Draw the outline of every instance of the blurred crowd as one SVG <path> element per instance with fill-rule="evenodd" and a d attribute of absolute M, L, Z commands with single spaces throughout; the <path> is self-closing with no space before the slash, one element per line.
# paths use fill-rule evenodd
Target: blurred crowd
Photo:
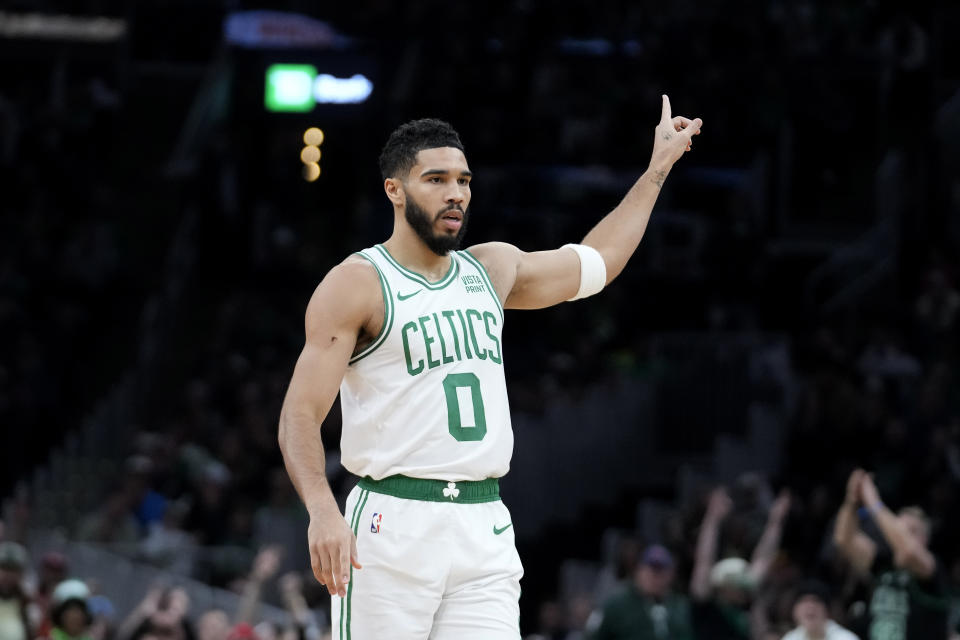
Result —
<path fill-rule="evenodd" d="M 617 537 L 615 561 L 603 566 L 590 593 L 579 593 L 562 601 L 547 601 L 541 608 L 538 632 L 527 636 L 527 640 L 696 640 L 843 640 L 892 638 L 925 639 L 960 637 L 960 578 L 955 557 L 933 554 L 930 535 L 936 522 L 920 507 L 911 505 L 892 511 L 882 502 L 871 477 L 862 470 L 853 471 L 843 502 L 822 532 L 815 561 L 806 565 L 802 559 L 809 550 L 797 547 L 790 527 L 800 527 L 806 506 L 785 489 L 763 509 L 756 500 L 770 499 L 770 486 L 748 473 L 729 489 L 719 486 L 709 493 L 700 519 L 677 531 L 679 540 L 664 535 L 663 542 L 644 542 L 631 535 Z"/>
<path fill-rule="evenodd" d="M 657 539 L 643 539 L 636 533 L 619 533 L 614 552 L 584 590 L 576 588 L 541 608 L 540 631 L 528 638 L 559 640 L 693 639 L 790 640 L 822 639 L 861 640 L 960 638 L 960 377 L 958 352 L 960 295 L 952 283 L 956 275 L 947 263 L 930 268 L 911 304 L 904 309 L 900 330 L 888 325 L 850 333 L 855 339 L 844 340 L 840 331 L 822 327 L 794 343 L 794 360 L 801 382 L 782 469 L 773 479 L 746 472 L 729 486 L 715 486 L 663 516 Z"/>
<path fill-rule="evenodd" d="M 47 552 L 34 561 L 25 547 L 14 541 L 0 542 L 0 637 L 4 640 L 31 640 L 37 638 L 53 640 L 324 640 L 330 637 L 322 612 L 316 613 L 308 606 L 301 574 L 289 572 L 278 577 L 282 554 L 279 547 L 266 547 L 259 552 L 237 588 L 242 600 L 234 612 L 215 607 L 199 611 L 192 607 L 189 592 L 172 581 L 151 586 L 131 611 L 118 611 L 110 597 L 95 580 L 86 580 L 71 573 L 70 560 L 60 552 Z M 265 620 L 258 615 L 262 590 L 267 583 L 276 583 L 285 612 L 283 623 Z"/>

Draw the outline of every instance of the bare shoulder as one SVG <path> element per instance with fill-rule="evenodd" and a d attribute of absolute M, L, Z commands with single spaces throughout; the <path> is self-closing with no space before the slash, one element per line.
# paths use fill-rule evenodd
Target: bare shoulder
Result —
<path fill-rule="evenodd" d="M 357 255 L 351 255 L 329 271 L 314 291 L 306 310 L 306 322 L 308 334 L 312 325 L 333 323 L 337 325 L 344 324 L 360 328 L 373 316 L 378 308 L 382 309 L 383 303 L 379 279 L 376 269 L 371 262 Z"/>
<path fill-rule="evenodd" d="M 322 280 L 315 291 L 312 301 L 318 297 L 324 298 L 333 295 L 347 297 L 343 302 L 348 302 L 353 299 L 366 297 L 369 292 L 379 291 L 379 277 L 373 264 L 366 259 L 356 255 L 351 255 L 342 262 L 331 269 Z"/>
<path fill-rule="evenodd" d="M 371 261 L 366 258 L 356 254 L 352 254 L 343 261 L 328 272 L 328 276 L 337 271 L 337 277 L 345 277 L 349 279 L 364 280 L 368 281 L 368 283 L 377 284 L 379 280 L 376 269 Z"/>
<path fill-rule="evenodd" d="M 490 242 L 471 246 L 467 250 L 470 254 L 477 258 L 489 271 L 491 267 L 503 264 L 510 265 L 511 263 L 515 266 L 520 258 L 521 252 L 516 246 L 503 242 Z"/>
<path fill-rule="evenodd" d="M 489 242 L 468 247 L 467 252 L 476 258 L 483 266 L 489 275 L 501 302 L 505 302 L 509 296 L 516 281 L 518 267 L 521 261 L 523 252 L 515 246 L 505 242 Z"/>

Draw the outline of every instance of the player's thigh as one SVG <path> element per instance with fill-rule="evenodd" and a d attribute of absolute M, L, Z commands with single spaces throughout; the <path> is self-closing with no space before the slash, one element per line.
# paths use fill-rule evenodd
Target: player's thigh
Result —
<path fill-rule="evenodd" d="M 519 581 L 506 579 L 489 584 L 486 588 L 468 589 L 444 598 L 436 614 L 430 640 L 519 640 Z"/>
<path fill-rule="evenodd" d="M 361 490 L 347 503 L 348 520 L 357 537 L 358 558 L 363 569 L 353 569 L 345 598 L 332 597 L 331 602 L 332 633 L 335 640 L 386 638 L 401 640 L 423 640 L 428 637 L 441 599 L 445 564 L 435 545 L 423 540 L 427 531 L 419 503 Z"/>
<path fill-rule="evenodd" d="M 432 594 L 425 594 L 402 580 L 398 580 L 396 575 L 374 569 L 364 575 L 377 582 L 377 588 L 366 589 L 363 578 L 358 578 L 351 593 L 344 598 L 331 597 L 332 640 L 362 640 L 370 638 L 387 638 L 399 640 L 425 640 L 429 636 L 437 606 L 437 598 Z M 368 572 L 366 565 L 360 573 Z"/>
<path fill-rule="evenodd" d="M 520 579 L 524 572 L 516 547 L 511 518 L 508 509 L 500 502 L 477 505 L 465 505 L 458 509 L 462 534 L 456 553 L 452 555 L 449 581 L 435 619 L 431 640 L 519 640 L 519 613 Z"/>

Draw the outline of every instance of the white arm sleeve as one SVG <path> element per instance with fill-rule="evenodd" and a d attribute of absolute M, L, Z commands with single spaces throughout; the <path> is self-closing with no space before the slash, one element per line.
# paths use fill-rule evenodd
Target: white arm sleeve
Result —
<path fill-rule="evenodd" d="M 580 244 L 568 244 L 563 247 L 569 247 L 577 253 L 580 261 L 580 285 L 576 295 L 568 301 L 572 301 L 590 296 L 602 291 L 606 283 L 606 266 L 601 254 L 595 249 L 589 246 Z"/>

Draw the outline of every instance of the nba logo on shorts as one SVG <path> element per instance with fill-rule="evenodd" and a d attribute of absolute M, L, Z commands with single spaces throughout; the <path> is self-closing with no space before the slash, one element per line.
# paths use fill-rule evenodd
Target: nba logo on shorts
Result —
<path fill-rule="evenodd" d="M 373 515 L 370 529 L 372 533 L 379 533 L 380 529 L 380 525 L 382 518 L 382 514 L 378 513 L 373 513 Z"/>

